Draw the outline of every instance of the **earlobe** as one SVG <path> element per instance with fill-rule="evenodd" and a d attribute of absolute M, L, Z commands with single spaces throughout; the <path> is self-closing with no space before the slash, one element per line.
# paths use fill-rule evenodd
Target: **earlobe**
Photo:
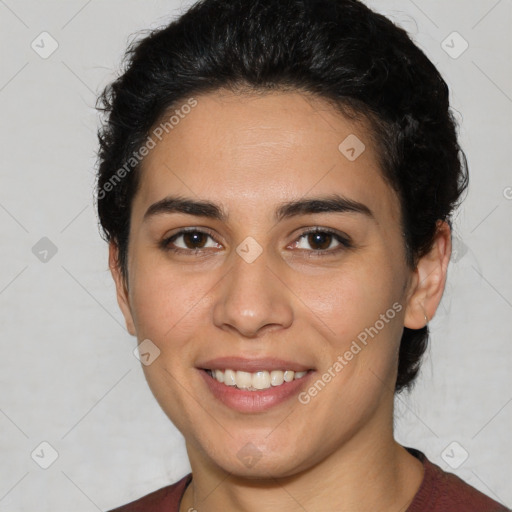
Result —
<path fill-rule="evenodd" d="M 433 317 L 442 298 L 446 282 L 448 265 L 451 254 L 451 230 L 449 224 L 445 221 L 438 221 L 435 238 L 432 247 L 429 252 L 420 259 L 415 270 L 411 283 L 404 322 L 404 326 L 413 329 L 419 329 L 425 326 Z"/>
<path fill-rule="evenodd" d="M 129 302 L 129 296 L 127 287 L 120 268 L 118 254 L 118 247 L 112 240 L 109 244 L 109 266 L 116 288 L 117 301 L 125 319 L 127 330 L 133 336 L 137 336 Z"/>

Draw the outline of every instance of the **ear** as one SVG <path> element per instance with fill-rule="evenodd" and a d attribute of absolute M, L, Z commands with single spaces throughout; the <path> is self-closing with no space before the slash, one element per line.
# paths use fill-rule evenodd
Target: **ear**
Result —
<path fill-rule="evenodd" d="M 441 300 L 444 291 L 447 275 L 447 270 L 451 254 L 451 229 L 447 222 L 439 220 L 437 223 L 435 239 L 431 250 L 419 260 L 410 283 L 404 322 L 405 327 L 412 329 L 419 329 L 425 326 L 433 317 Z"/>
<path fill-rule="evenodd" d="M 116 286 L 117 298 L 118 304 L 122 312 L 125 319 L 127 330 L 133 336 L 137 336 L 129 302 L 129 296 L 127 286 L 123 277 L 119 263 L 119 257 L 118 246 L 112 240 L 109 244 L 109 267 Z"/>

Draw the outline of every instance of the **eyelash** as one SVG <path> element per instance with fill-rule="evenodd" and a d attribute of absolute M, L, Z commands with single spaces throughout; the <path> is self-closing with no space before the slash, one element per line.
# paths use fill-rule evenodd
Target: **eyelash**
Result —
<path fill-rule="evenodd" d="M 332 255 L 344 250 L 353 248 L 354 246 L 349 238 L 331 229 L 316 227 L 301 233 L 299 237 L 295 239 L 294 244 L 309 235 L 317 233 L 331 235 L 340 245 L 333 249 L 314 249 L 310 250 L 304 249 L 297 249 L 301 251 L 311 252 L 310 257 L 320 257 Z M 215 240 L 212 234 L 206 230 L 195 228 L 186 228 L 163 240 L 159 244 L 160 248 L 167 252 L 172 252 L 182 254 L 197 254 L 207 250 L 199 248 L 195 249 L 186 249 L 169 246 L 182 235 L 190 233 L 198 233 L 206 235 Z"/>

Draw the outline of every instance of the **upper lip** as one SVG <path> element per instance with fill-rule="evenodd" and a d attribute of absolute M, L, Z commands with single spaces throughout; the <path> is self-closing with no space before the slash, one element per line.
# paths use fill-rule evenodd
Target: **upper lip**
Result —
<path fill-rule="evenodd" d="M 271 357 L 263 358 L 245 358 L 239 357 L 227 356 L 204 361 L 197 364 L 198 368 L 213 370 L 223 370 L 230 369 L 235 371 L 237 370 L 249 372 L 280 370 L 291 370 L 296 372 L 305 371 L 312 369 L 311 367 L 295 362 Z"/>

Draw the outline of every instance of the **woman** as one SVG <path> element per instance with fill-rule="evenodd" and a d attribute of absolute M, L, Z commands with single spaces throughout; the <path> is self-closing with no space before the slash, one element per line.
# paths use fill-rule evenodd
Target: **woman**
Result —
<path fill-rule="evenodd" d="M 99 218 L 109 245 L 109 262 L 128 331 L 139 340 L 140 357 L 149 386 L 165 413 L 184 435 L 192 472 L 180 481 L 115 510 L 120 511 L 381 511 L 498 511 L 507 509 L 453 475 L 443 471 L 418 450 L 396 443 L 393 433 L 393 395 L 412 386 L 428 341 L 428 325 L 442 297 L 451 250 L 451 215 L 467 185 L 467 164 L 458 143 L 445 81 L 404 31 L 355 0 L 203 0 L 165 28 L 154 32 L 130 49 L 127 70 L 102 95 L 102 107 L 108 115 L 100 133 L 100 161 L 97 189 Z"/>

